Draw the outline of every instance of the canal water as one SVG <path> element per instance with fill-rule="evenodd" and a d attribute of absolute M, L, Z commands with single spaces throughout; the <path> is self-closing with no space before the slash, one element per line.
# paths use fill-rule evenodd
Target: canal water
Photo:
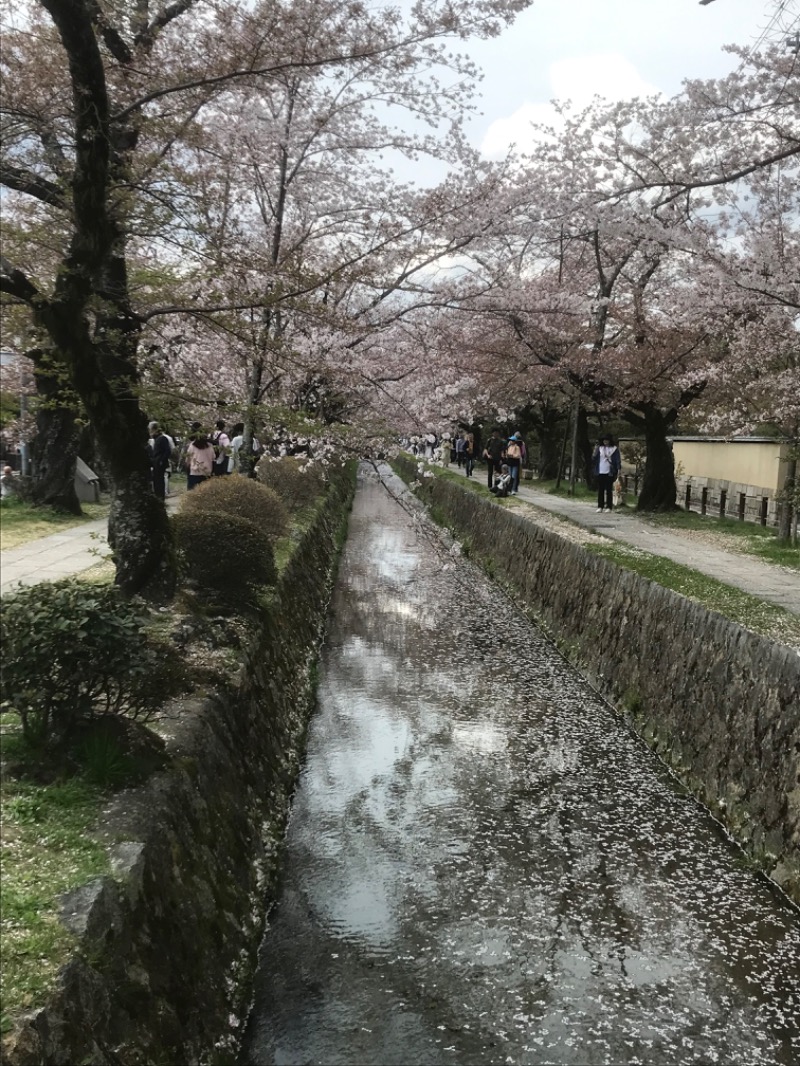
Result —
<path fill-rule="evenodd" d="M 318 707 L 288 830 L 282 890 L 262 946 L 255 1001 L 240 1062 L 251 1064 L 656 1064 L 701 1063 L 790 1065 L 800 1062 L 800 918 L 771 884 L 750 870 L 710 816 L 682 791 L 656 759 L 506 597 L 420 516 L 398 480 L 386 470 L 383 479 L 362 471 L 334 598 L 322 660 Z"/>

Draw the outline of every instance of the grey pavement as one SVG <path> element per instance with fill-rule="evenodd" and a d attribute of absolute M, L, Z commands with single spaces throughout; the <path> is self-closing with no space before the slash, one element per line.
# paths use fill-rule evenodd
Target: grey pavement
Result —
<path fill-rule="evenodd" d="M 28 542 L 18 547 L 0 552 L 0 595 L 5 595 L 19 587 L 71 576 L 95 565 L 110 554 L 107 542 L 107 519 L 103 518 Z"/>
<path fill-rule="evenodd" d="M 548 512 L 558 515 L 608 538 L 669 559 L 785 609 L 800 616 L 800 572 L 766 562 L 704 543 L 656 525 L 627 511 L 598 514 L 592 501 L 558 497 L 537 489 L 530 482 L 522 481 L 517 498 Z M 485 468 L 480 465 L 473 475 L 485 483 Z M 448 469 L 458 473 L 464 473 L 452 464 Z"/>
<path fill-rule="evenodd" d="M 91 568 L 110 555 L 107 539 L 107 518 L 103 518 L 30 541 L 18 547 L 0 552 L 0 596 L 4 596 L 18 588 L 71 576 Z M 180 497 L 176 495 L 168 498 L 167 505 L 170 510 L 176 508 Z"/>

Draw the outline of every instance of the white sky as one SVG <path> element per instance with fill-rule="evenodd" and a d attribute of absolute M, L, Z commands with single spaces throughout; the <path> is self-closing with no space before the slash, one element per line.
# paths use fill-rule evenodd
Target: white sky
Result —
<path fill-rule="evenodd" d="M 483 70 L 481 114 L 470 125 L 471 141 L 490 157 L 502 156 L 513 141 L 523 150 L 532 144 L 528 128 L 531 120 L 547 121 L 550 99 L 572 99 L 577 105 L 588 103 L 595 94 L 618 100 L 660 92 L 670 97 L 679 92 L 684 79 L 722 76 L 736 67 L 738 60 L 720 49 L 729 42 L 751 48 L 767 27 L 775 9 L 775 0 L 719 0 L 701 7 L 697 0 L 538 0 L 498 39 L 470 43 L 469 52 Z"/>

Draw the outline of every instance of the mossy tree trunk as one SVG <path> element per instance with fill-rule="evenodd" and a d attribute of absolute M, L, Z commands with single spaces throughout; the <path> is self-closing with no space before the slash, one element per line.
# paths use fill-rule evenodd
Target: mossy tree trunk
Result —
<path fill-rule="evenodd" d="M 790 450 L 781 494 L 782 498 L 779 514 L 779 521 L 777 533 L 779 540 L 785 543 L 791 543 L 793 528 L 793 518 L 797 510 L 798 496 L 797 480 L 798 476 L 797 469 L 800 452 L 800 446 L 796 442 Z"/>
<path fill-rule="evenodd" d="M 74 484 L 80 434 L 79 415 L 74 397 L 65 386 L 63 371 L 55 361 L 43 354 L 36 361 L 35 377 L 38 401 L 36 413 L 36 435 L 32 443 L 33 477 L 28 496 L 33 503 L 76 515 L 82 512 Z"/>
<path fill-rule="evenodd" d="M 577 441 L 578 459 L 578 465 L 577 474 L 584 483 L 591 488 L 595 482 L 592 460 L 593 450 L 593 443 L 590 437 L 587 410 L 582 404 L 578 411 Z"/>
<path fill-rule="evenodd" d="M 72 233 L 51 296 L 45 295 L 23 272 L 4 263 L 2 288 L 30 306 L 35 324 L 44 330 L 87 414 L 111 480 L 112 498 L 109 534 L 117 568 L 116 581 L 127 595 L 142 594 L 159 600 L 168 597 L 175 587 L 175 561 L 165 506 L 152 494 L 147 446 L 147 421 L 139 404 L 137 354 L 141 322 L 131 308 L 126 259 L 126 198 L 118 192 L 130 185 L 130 160 L 139 138 L 135 116 L 113 122 L 103 57 L 97 32 L 119 62 L 130 63 L 134 57 L 120 37 L 97 22 L 98 8 L 68 0 L 41 0 L 59 35 L 67 61 L 72 89 L 72 162 L 68 188 L 33 174 L 23 175 L 25 191 L 63 212 Z"/>
<path fill-rule="evenodd" d="M 666 414 L 654 406 L 642 405 L 642 425 L 644 430 L 646 449 L 646 458 L 641 491 L 638 499 L 637 510 L 641 512 L 664 512 L 677 510 L 676 498 L 677 494 L 673 449 L 666 435 L 674 422 L 675 415 L 671 411 Z"/>

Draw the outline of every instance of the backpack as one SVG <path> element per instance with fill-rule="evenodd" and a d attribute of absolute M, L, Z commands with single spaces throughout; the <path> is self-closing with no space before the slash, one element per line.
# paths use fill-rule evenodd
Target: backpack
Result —
<path fill-rule="evenodd" d="M 514 442 L 509 444 L 506 450 L 507 457 L 513 459 L 521 459 L 521 449 L 518 443 Z"/>

